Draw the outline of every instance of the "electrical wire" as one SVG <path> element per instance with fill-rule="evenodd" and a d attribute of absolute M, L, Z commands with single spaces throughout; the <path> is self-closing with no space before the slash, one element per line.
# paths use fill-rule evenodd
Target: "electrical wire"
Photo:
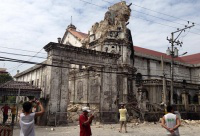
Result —
<path fill-rule="evenodd" d="M 0 51 L 0 53 L 5 54 L 13 55 L 20 56 L 25 56 L 30 57 L 43 59 L 47 59 L 48 58 L 38 56 L 34 56 L 22 54 L 13 53 L 9 52 L 4 52 Z"/>
<path fill-rule="evenodd" d="M 135 10 L 131 10 L 145 15 L 146 15 L 156 18 L 164 20 L 168 22 L 175 23 L 173 24 L 178 24 L 184 26 L 185 26 L 185 24 L 179 23 L 166 19 L 152 15 L 142 12 Z M 194 28 L 195 29 L 199 31 L 200 31 L 200 29 Z"/>
<path fill-rule="evenodd" d="M 24 56 L 34 57 L 39 58 L 47 59 L 48 58 L 34 56 L 26 55 L 18 54 L 6 52 L 1 52 L 0 50 L 0 53 L 11 54 L 11 55 Z M 144 68 L 144 67 L 137 66 L 136 68 L 139 70 L 150 70 L 148 68 Z M 158 71 L 161 72 L 164 70 L 154 69 L 150 68 L 151 71 L 158 72 Z M 198 78 L 199 80 L 200 77 L 198 76 L 193 76 L 193 78 Z M 190 75 L 186 76 L 181 76 L 184 77 L 188 78 L 188 76 L 191 76 Z M 58 57 L 64 57 L 62 56 L 58 55 L 60 56 Z M 166 75 L 167 75 L 167 74 L 166 73 Z"/>
<path fill-rule="evenodd" d="M 150 20 L 139 17 L 131 15 L 133 17 L 137 18 L 148 21 L 149 22 L 155 23 L 158 24 L 169 27 L 177 29 L 177 27 L 172 26 L 160 23 Z M 188 33 L 197 34 L 195 35 L 200 35 L 199 33 L 197 33 L 189 31 Z"/>
<path fill-rule="evenodd" d="M 13 50 L 17 50 L 26 52 L 39 53 L 35 51 L 25 50 L 21 49 L 13 48 L 2 46 L 0 46 L 0 48 L 4 48 Z M 45 53 L 39 52 L 41 53 L 38 54 L 47 54 Z"/>
<path fill-rule="evenodd" d="M 1 57 L 0 55 L 0 61 L 6 61 L 20 63 L 32 64 L 44 66 L 49 66 L 63 68 L 71 69 L 76 70 L 80 70 L 79 68 L 65 67 L 67 66 L 53 65 L 44 63 L 40 63 L 29 61 L 17 59 L 10 58 L 6 57 Z M 131 74 L 124 72 L 111 71 L 97 70 L 88 69 L 88 71 L 99 72 L 110 73 L 121 74 L 130 75 L 134 75 L 132 74 Z M 150 75 L 156 77 L 160 77 L 162 76 L 156 75 Z M 148 75 L 142 75 L 145 76 L 150 76 Z"/>
<path fill-rule="evenodd" d="M 170 27 L 177 29 L 177 27 L 175 27 L 168 25 L 160 23 L 153 21 L 152 21 L 145 19 L 141 18 L 139 19 L 141 19 L 152 22 L 158 24 Z M 99 5 L 83 0 L 79 0 L 81 1 L 91 5 L 94 5 L 102 8 L 106 8 Z M 197 35 L 200 35 L 199 33 L 191 32 L 189 32 Z M 133 17 L 139 18 L 140 17 L 135 16 L 131 15 Z M 144 14 L 146 14 L 145 12 Z M 153 16 L 152 14 L 151 16 Z M 138 12 L 139 12 L 139 11 L 138 10 Z M 155 17 L 155 16 L 154 15 L 154 17 Z M 159 17 L 158 16 L 158 18 L 159 18 Z M 188 22 L 188 21 L 187 20 L 187 22 Z"/>
<path fill-rule="evenodd" d="M 14 69 L 10 72 L 12 72 L 18 68 L 23 65 L 23 64 L 24 63 L 20 64 L 11 68 L 7 69 L 9 70 Z M 33 56 L 26 61 L 30 61 L 34 56 L 38 56 L 36 55 L 41 52 L 43 49 L 43 48 L 39 51 Z"/>
<path fill-rule="evenodd" d="M 137 5 L 132 3 L 133 6 L 139 7 L 149 11 L 151 11 L 155 13 L 161 14 L 166 16 L 174 18 L 187 22 L 193 22 L 193 21 L 186 20 L 181 18 L 170 15 L 169 15 L 165 13 L 159 12 L 145 7 Z M 115 4 L 106 0 L 101 0 L 103 1 L 111 4 Z M 200 26 L 200 24 L 194 22 L 196 25 Z"/>
<path fill-rule="evenodd" d="M 7 54 L 15 55 L 20 56 L 25 56 L 38 58 L 47 59 L 49 58 L 35 56 L 27 55 L 22 54 L 18 54 L 7 52 L 1 52 L 0 50 L 0 53 Z M 140 70 L 150 70 L 148 68 L 144 68 L 144 67 L 137 66 L 136 68 Z M 154 69 L 150 68 L 151 71 L 157 71 L 158 73 L 158 71 L 162 72 L 164 70 Z M 59 55 L 58 55 L 60 57 L 64 57 Z M 49 57 L 50 57 L 50 56 L 49 55 Z"/>
<path fill-rule="evenodd" d="M 11 54 L 11 55 L 24 56 L 34 57 L 39 58 L 46 59 L 48 58 L 34 56 L 27 55 L 17 54 L 13 53 L 3 52 L 0 51 L 0 53 Z M 139 66 L 135 67 L 139 70 L 147 70 L 149 69 L 142 67 L 137 67 Z M 158 71 L 162 72 L 162 70 L 154 69 L 151 68 L 150 70 L 156 72 L 154 71 L 158 72 Z M 194 79 L 195 77 L 199 79 L 200 79 L 200 77 L 196 76 L 193 76 Z M 181 76 L 184 77 L 188 78 L 188 76 Z M 176 76 L 175 74 L 174 76 Z M 62 57 L 62 56 L 61 55 L 61 57 Z M 167 75 L 167 74 L 166 73 L 166 75 Z"/>
<path fill-rule="evenodd" d="M 32 64 L 44 66 L 49 66 L 53 67 L 64 68 L 76 70 L 80 70 L 79 68 L 75 68 L 63 66 L 48 64 L 44 63 L 40 63 L 28 61 L 16 59 L 11 58 L 3 57 L 0 56 L 0 61 L 5 61 L 14 62 L 21 63 Z M 111 71 L 99 70 L 87 69 L 88 71 L 97 72 L 110 73 L 111 75 L 111 73 L 123 75 L 128 75 L 133 76 L 133 79 L 135 79 L 136 74 L 132 74 L 132 73 L 130 74 L 125 72 Z M 163 78 L 163 76 L 159 75 L 141 75 L 144 77 L 156 77 Z M 200 80 L 194 80 L 192 81 L 199 82 Z M 179 75 L 177 75 L 177 77 L 182 77 Z M 172 79 L 170 78 L 165 78 L 168 79 Z M 177 79 L 177 80 L 181 80 L 182 81 L 181 79 Z"/>

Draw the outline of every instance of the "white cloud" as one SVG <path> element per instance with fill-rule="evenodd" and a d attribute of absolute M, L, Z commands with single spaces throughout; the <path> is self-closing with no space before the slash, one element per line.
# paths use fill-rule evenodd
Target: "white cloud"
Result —
<path fill-rule="evenodd" d="M 0 46 L 5 46 L 11 48 L 26 49 L 24 50 L 38 51 L 42 49 L 44 45 L 51 41 L 56 42 L 58 37 L 62 37 L 67 27 L 70 23 L 71 16 L 73 16 L 73 24 L 75 24 L 78 30 L 87 33 L 91 26 L 96 22 L 102 20 L 107 9 L 88 4 L 80 0 L 41 0 L 1 0 L 0 7 Z M 157 24 L 159 23 L 181 28 L 184 26 L 175 23 L 188 24 L 187 22 L 182 20 L 157 13 L 134 5 L 134 4 L 160 12 L 186 20 L 190 20 L 200 24 L 200 14 L 199 10 L 200 6 L 200 1 L 196 0 L 175 0 L 177 1 L 169 0 L 142 0 L 127 0 L 127 3 L 134 3 L 131 7 L 133 9 L 131 18 L 130 19 L 130 23 L 128 27 L 131 29 L 134 43 L 135 45 L 154 50 L 165 52 L 169 44 L 166 38 L 171 32 L 177 29 Z M 200 52 L 199 41 L 200 43 L 200 35 L 196 35 L 189 32 L 183 39 L 184 44 L 182 48 L 180 48 L 181 52 L 186 51 L 190 54 Z M 84 0 L 103 7 L 107 7 L 111 4 L 102 0 Z M 33 55 L 36 53 L 24 52 L 17 50 L 15 51 L 0 47 L 0 51 L 11 52 Z M 0 62 L 0 67 L 4 67 L 4 63 L 6 68 L 11 68 L 19 64 L 7 62 Z M 9 69 L 9 70 L 13 76 L 15 74 L 17 69 L 23 70 L 31 66 L 26 64 L 21 66 L 13 71 L 13 69 Z M 190 32 L 200 33 L 200 25 L 196 25 L 195 27 L 191 28 Z M 0 56 L 4 56 L 26 60 L 30 57 L 22 57 L 0 54 Z M 176 22 L 173 23 L 147 15 L 136 12 L 137 11 Z M 121 0 L 106 0 L 112 3 L 115 3 Z M 32 59 L 32 61 L 42 62 L 42 59 Z M 43 54 L 38 54 L 41 56 L 46 56 Z M 147 20 L 150 20 L 154 22 L 145 21 Z M 180 36 L 186 35 L 184 34 Z"/>

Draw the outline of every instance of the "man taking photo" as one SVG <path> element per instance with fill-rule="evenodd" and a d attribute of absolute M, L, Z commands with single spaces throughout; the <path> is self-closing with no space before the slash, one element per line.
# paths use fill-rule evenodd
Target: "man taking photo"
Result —
<path fill-rule="evenodd" d="M 83 113 L 81 114 L 79 118 L 80 130 L 80 136 L 92 136 L 92 134 L 90 126 L 94 117 L 92 114 L 88 117 L 88 113 L 90 112 L 89 107 L 83 107 L 82 109 Z"/>

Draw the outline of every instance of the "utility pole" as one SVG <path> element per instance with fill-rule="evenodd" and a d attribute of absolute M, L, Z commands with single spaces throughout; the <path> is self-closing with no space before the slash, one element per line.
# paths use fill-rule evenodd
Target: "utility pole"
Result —
<path fill-rule="evenodd" d="M 171 84 L 170 95 L 169 104 L 167 105 L 171 105 L 173 104 L 173 100 L 174 84 L 174 58 L 178 57 L 178 49 L 174 46 L 178 46 L 182 47 L 183 42 L 181 42 L 178 40 L 177 40 L 179 36 L 180 36 L 183 31 L 184 33 L 186 29 L 189 29 L 194 26 L 194 23 L 191 23 L 193 24 L 189 26 L 185 25 L 185 28 L 179 29 L 178 27 L 177 31 L 171 33 L 171 37 L 169 40 L 167 36 L 167 40 L 169 41 L 170 44 L 171 42 L 171 50 L 168 46 L 167 52 L 168 53 L 166 54 L 171 56 L 171 73 L 170 71 L 171 79 Z M 174 40 L 174 35 L 177 33 L 179 33 L 175 39 Z M 189 25 L 189 20 L 188 23 Z"/>
<path fill-rule="evenodd" d="M 166 79 L 164 71 L 164 67 L 163 56 L 161 56 L 161 67 L 163 79 L 163 98 L 164 106 L 167 102 L 167 98 L 166 87 Z"/>

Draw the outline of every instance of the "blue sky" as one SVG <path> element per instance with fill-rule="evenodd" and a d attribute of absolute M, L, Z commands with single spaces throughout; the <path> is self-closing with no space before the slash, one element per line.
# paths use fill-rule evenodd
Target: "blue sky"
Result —
<path fill-rule="evenodd" d="M 71 16 L 73 16 L 73 23 L 77 28 L 80 31 L 87 33 L 95 22 L 98 22 L 104 18 L 104 14 L 109 6 L 113 3 L 119 2 L 120 0 L 47 0 L 0 0 L 0 51 L 4 52 L 17 53 L 32 55 L 41 50 L 42 51 L 36 55 L 39 56 L 45 57 L 44 50 L 41 49 L 49 42 L 57 42 L 57 37 L 62 37 L 71 20 Z M 188 20 L 197 24 L 199 24 L 187 31 L 180 36 L 180 40 L 183 41 L 183 47 L 179 49 L 181 54 L 186 51 L 190 54 L 199 53 L 200 49 L 199 42 L 200 44 L 200 1 L 196 0 L 126 0 L 128 4 L 132 2 L 133 4 L 131 7 L 132 11 L 132 15 L 129 21 L 131 23 L 127 26 L 131 29 L 134 45 L 162 52 L 165 52 L 169 44 L 166 38 L 172 32 L 176 30 L 176 28 L 183 28 L 185 23 L 186 26 L 188 22 L 182 20 Z M 4 62 L 0 62 L 0 67 L 5 67 L 13 75 L 15 75 L 17 70 L 23 71 L 32 65 L 27 64 L 19 65 L 18 63 Z M 0 56 L 8 57 L 39 62 L 42 62 L 44 59 L 14 56 L 0 53 Z M 17 50 L 6 49 L 9 48 L 14 48 L 33 51 L 35 52 L 28 52 Z M 94 6 L 83 1 L 84 1 L 96 4 Z M 152 12 L 151 10 L 156 11 L 156 12 Z M 165 14 L 156 13 L 160 12 Z M 163 14 L 171 15 L 167 16 Z"/>

